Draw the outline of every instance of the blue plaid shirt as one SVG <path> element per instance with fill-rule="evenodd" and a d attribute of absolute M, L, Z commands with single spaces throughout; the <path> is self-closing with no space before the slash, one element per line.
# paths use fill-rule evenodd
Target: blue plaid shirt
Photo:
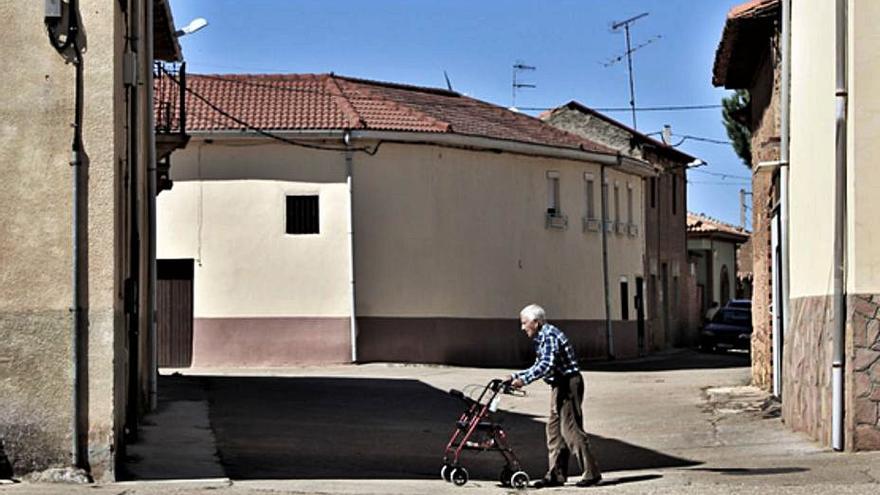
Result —
<path fill-rule="evenodd" d="M 535 363 L 528 369 L 515 373 L 513 377 L 522 379 L 524 383 L 528 384 L 540 378 L 552 385 L 562 378 L 580 372 L 573 347 L 563 332 L 553 325 L 545 323 L 534 338 L 537 356 Z"/>

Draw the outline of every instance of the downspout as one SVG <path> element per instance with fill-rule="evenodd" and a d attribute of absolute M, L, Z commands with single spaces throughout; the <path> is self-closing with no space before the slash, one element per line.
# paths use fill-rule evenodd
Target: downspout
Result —
<path fill-rule="evenodd" d="M 84 88 L 82 55 L 76 40 L 73 40 L 75 75 L 75 100 L 74 135 L 72 143 L 70 164 L 73 168 L 72 242 L 74 267 L 73 272 L 73 292 L 72 296 L 74 328 L 72 347 L 72 353 L 74 369 L 73 386 L 74 395 L 73 414 L 73 466 L 84 469 L 88 467 L 87 444 L 88 425 L 84 424 L 88 406 L 86 398 L 87 390 L 87 351 L 88 347 L 85 335 L 87 330 L 87 269 L 86 264 L 87 250 L 81 250 L 80 245 L 86 243 L 88 217 L 86 167 L 82 160 L 83 150 L 82 140 L 83 94 Z M 78 9 L 75 2 L 71 2 L 71 18 L 78 16 Z M 73 37 L 77 36 L 75 28 Z"/>
<path fill-rule="evenodd" d="M 781 268 L 780 279 L 781 290 L 779 309 L 781 314 L 773 317 L 779 322 L 773 327 L 772 340 L 773 395 L 780 399 L 782 395 L 782 385 L 784 333 L 788 327 L 789 317 L 790 278 L 789 271 L 789 183 L 790 124 L 791 38 L 790 32 L 791 24 L 791 0 L 782 0 L 781 5 L 782 25 L 781 34 L 782 40 L 780 96 L 780 221 Z"/>
<path fill-rule="evenodd" d="M 137 58 L 140 29 L 139 0 L 128 0 L 128 49 L 124 54 L 124 83 L 127 87 L 129 112 L 128 127 L 128 159 L 129 233 L 129 274 L 125 286 L 126 310 L 128 314 L 128 337 L 129 341 L 128 358 L 128 383 L 126 411 L 126 425 L 128 440 L 133 441 L 137 438 L 137 426 L 140 400 L 139 367 L 140 356 L 139 327 L 140 249 L 140 236 L 138 208 L 138 172 L 138 126 L 139 120 L 137 87 L 138 77 Z"/>
<path fill-rule="evenodd" d="M 605 329 L 607 345 L 607 355 L 608 359 L 614 359 L 613 332 L 612 334 L 610 299 L 609 274 L 607 239 L 607 224 L 608 220 L 607 203 L 608 188 L 606 182 L 606 164 L 600 164 L 601 200 L 601 208 L 602 224 L 601 229 L 603 278 L 604 294 L 605 316 Z M 618 155 L 618 162 L 620 159 L 620 155 Z"/>
<path fill-rule="evenodd" d="M 148 243 L 147 266 L 148 271 L 147 310 L 147 317 L 150 347 L 149 352 L 149 407 L 151 411 L 156 409 L 157 403 L 158 350 L 157 341 L 157 312 L 156 308 L 157 284 L 156 240 L 157 232 L 156 212 L 157 174 L 154 103 L 154 90 L 153 71 L 149 70 L 147 74 L 146 89 L 146 97 L 148 140 L 146 152 L 148 197 L 146 201 L 148 208 L 148 225 L 147 229 Z M 153 64 L 153 34 L 149 29 L 144 32 L 146 59 L 148 63 Z M 153 0 L 146 0 L 146 26 L 153 26 Z"/>
<path fill-rule="evenodd" d="M 355 272 L 354 227 L 354 202 L 353 183 L 353 151 L 350 146 L 351 142 L 351 135 L 347 130 L 343 136 L 343 141 L 346 147 L 345 156 L 346 178 L 349 200 L 349 214 L 347 220 L 347 231 L 349 247 L 350 311 L 350 328 L 351 350 L 351 359 L 352 363 L 356 363 L 358 359 L 357 348 L 357 334 L 356 309 L 355 298 L 356 294 L 355 287 Z"/>
<path fill-rule="evenodd" d="M 47 2 L 44 20 L 50 44 L 66 61 L 73 63 L 75 70 L 74 114 L 72 123 L 73 133 L 69 164 L 72 168 L 71 213 L 71 243 L 72 267 L 71 308 L 72 318 L 71 345 L 72 383 L 71 454 L 73 467 L 88 469 L 87 448 L 87 413 L 88 409 L 87 388 L 88 349 L 86 336 L 88 304 L 87 257 L 88 209 L 86 164 L 83 160 L 82 126 L 84 81 L 83 76 L 83 61 L 79 43 L 79 12 L 77 0 L 70 0 L 67 5 L 67 25 L 64 33 L 57 33 L 63 18 L 62 5 Z M 85 244 L 86 249 L 79 249 Z"/>
<path fill-rule="evenodd" d="M 847 0 L 836 0 L 836 50 L 835 69 L 836 89 L 835 93 L 836 109 L 835 197 L 834 236 L 833 254 L 834 260 L 834 278 L 833 297 L 834 315 L 832 371 L 832 448 L 837 451 L 844 450 L 844 377 L 845 367 L 844 356 L 846 303 L 845 276 L 846 265 L 845 250 L 846 233 L 847 142 L 847 107 L 848 103 L 847 82 Z"/>

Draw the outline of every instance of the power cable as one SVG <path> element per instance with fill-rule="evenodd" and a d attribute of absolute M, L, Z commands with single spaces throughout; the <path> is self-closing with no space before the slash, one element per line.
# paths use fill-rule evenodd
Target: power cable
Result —
<path fill-rule="evenodd" d="M 739 179 L 749 181 L 751 181 L 751 177 L 737 175 L 729 174 L 714 172 L 703 170 L 695 169 L 694 172 L 696 172 L 720 177 L 723 179 L 728 178 Z"/>
<path fill-rule="evenodd" d="M 709 104 L 711 105 L 676 105 L 666 106 L 644 107 L 636 107 L 634 111 L 677 111 L 700 110 L 722 108 L 722 105 Z M 603 112 L 631 112 L 633 109 L 629 107 L 601 107 L 599 108 L 592 108 L 592 110 Z M 519 110 L 532 111 L 543 111 L 555 109 L 557 107 L 523 107 Z"/>

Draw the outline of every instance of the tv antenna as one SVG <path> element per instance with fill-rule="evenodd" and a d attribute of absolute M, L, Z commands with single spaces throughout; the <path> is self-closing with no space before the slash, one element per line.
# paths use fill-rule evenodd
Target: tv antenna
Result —
<path fill-rule="evenodd" d="M 536 84 L 523 83 L 517 81 L 517 73 L 525 71 L 532 71 L 536 70 L 536 67 L 527 65 L 522 61 L 516 61 L 512 67 L 512 104 L 511 108 L 516 109 L 516 100 L 517 90 L 523 88 L 536 88 Z"/>
<path fill-rule="evenodd" d="M 632 115 L 633 129 L 637 129 L 636 119 L 634 85 L 632 62 L 632 53 L 660 39 L 660 35 L 655 36 L 647 41 L 635 47 L 631 47 L 630 25 L 636 21 L 649 15 L 648 11 L 622 21 L 612 23 L 611 28 L 612 32 L 619 32 L 620 28 L 624 28 L 626 41 L 626 51 L 625 53 L 611 59 L 603 65 L 608 67 L 622 60 L 625 55 L 628 65 L 628 70 L 630 94 L 630 104 Z"/>

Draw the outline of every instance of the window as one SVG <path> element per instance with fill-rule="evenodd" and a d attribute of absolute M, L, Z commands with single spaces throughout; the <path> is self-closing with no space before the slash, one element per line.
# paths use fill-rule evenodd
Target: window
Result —
<path fill-rule="evenodd" d="M 650 200 L 651 208 L 656 208 L 657 183 L 657 179 L 654 177 L 650 177 Z"/>
<path fill-rule="evenodd" d="M 615 217 L 614 218 L 616 222 L 621 222 L 620 201 L 620 191 L 619 184 L 615 182 L 614 189 L 614 213 Z"/>
<path fill-rule="evenodd" d="M 561 216 L 560 202 L 559 200 L 560 192 L 559 173 L 556 171 L 548 171 L 546 175 L 547 176 L 548 192 L 548 199 L 547 214 L 552 217 L 556 217 Z"/>
<path fill-rule="evenodd" d="M 633 188 L 632 184 L 628 183 L 627 186 L 627 221 L 630 226 L 634 224 L 633 199 Z"/>
<path fill-rule="evenodd" d="M 302 196 L 286 196 L 286 234 L 315 234 L 319 233 L 319 203 L 317 195 L 306 195 Z"/>
<path fill-rule="evenodd" d="M 620 277 L 620 292 L 621 314 L 621 319 L 625 321 L 629 319 L 629 301 L 628 282 L 626 277 Z"/>
<path fill-rule="evenodd" d="M 592 174 L 585 173 L 584 176 L 586 184 L 586 217 L 589 219 L 596 219 L 595 209 L 594 186 L 595 181 Z"/>
<path fill-rule="evenodd" d="M 677 192 L 678 176 L 673 174 L 671 178 L 672 180 L 672 213 L 673 215 L 677 214 Z"/>

